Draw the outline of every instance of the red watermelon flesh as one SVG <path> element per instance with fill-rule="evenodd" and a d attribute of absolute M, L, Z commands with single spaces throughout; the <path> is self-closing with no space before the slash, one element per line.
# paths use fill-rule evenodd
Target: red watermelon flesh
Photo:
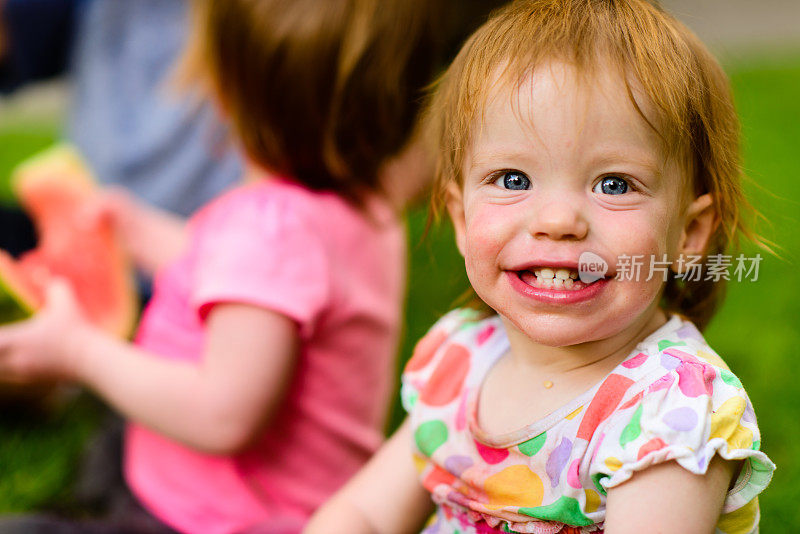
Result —
<path fill-rule="evenodd" d="M 38 246 L 15 261 L 9 256 L 0 257 L 0 302 L 16 301 L 20 310 L 19 317 L 9 312 L 0 312 L 0 321 L 6 322 L 24 317 L 42 305 L 44 287 L 52 276 L 62 277 L 69 281 L 85 315 L 92 322 L 108 332 L 124 338 L 131 332 L 136 316 L 136 296 L 131 267 L 125 253 L 117 242 L 112 229 L 106 221 L 89 219 L 87 206 L 97 191 L 89 171 L 75 150 L 65 145 L 59 145 L 23 163 L 16 169 L 12 178 L 12 185 L 21 205 L 33 219 L 39 240 Z"/>

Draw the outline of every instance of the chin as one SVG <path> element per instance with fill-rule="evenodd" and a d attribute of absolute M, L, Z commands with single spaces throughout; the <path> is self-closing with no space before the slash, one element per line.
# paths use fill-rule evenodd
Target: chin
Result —
<path fill-rule="evenodd" d="M 594 341 L 607 337 L 608 336 L 594 328 L 578 327 L 572 324 L 563 324 L 566 322 L 562 318 L 559 325 L 545 325 L 537 324 L 539 321 L 514 321 L 514 326 L 529 339 L 538 344 L 550 347 L 563 347 L 577 345 Z"/>
<path fill-rule="evenodd" d="M 644 320 L 649 308 L 635 309 L 620 310 L 616 313 L 606 314 L 593 313 L 589 316 L 565 316 L 561 314 L 551 314 L 540 312 L 528 312 L 521 317 L 517 314 L 513 315 L 513 319 L 501 309 L 497 310 L 503 318 L 507 327 L 511 326 L 533 342 L 547 347 L 565 347 L 611 339 Z"/>
<path fill-rule="evenodd" d="M 502 306 L 492 307 L 502 318 L 507 330 L 512 328 L 534 343 L 550 347 L 563 347 L 602 339 L 607 334 L 589 321 L 584 320 L 574 317 L 564 317 L 563 315 L 529 311 L 525 313 L 519 313 L 519 310 L 509 310 Z"/>

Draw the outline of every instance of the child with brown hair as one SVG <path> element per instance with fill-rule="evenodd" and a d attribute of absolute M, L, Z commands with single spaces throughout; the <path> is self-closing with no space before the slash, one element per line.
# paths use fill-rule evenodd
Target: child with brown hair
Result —
<path fill-rule="evenodd" d="M 139 264 L 157 271 L 154 296 L 144 313 L 134 344 L 118 342 L 92 327 L 80 315 L 68 287 L 58 283 L 51 288 L 47 307 L 29 321 L 0 329 L 0 380 L 26 382 L 55 379 L 80 382 L 96 392 L 129 420 L 124 447 L 125 480 L 142 507 L 110 521 L 75 524 L 41 519 L 17 522 L 16 529 L 45 528 L 57 531 L 102 532 L 125 530 L 228 533 L 266 522 L 296 531 L 317 506 L 348 479 L 380 445 L 390 392 L 404 287 L 405 239 L 398 215 L 404 201 L 430 177 L 424 154 L 412 139 L 422 90 L 434 74 L 439 40 L 431 3 L 405 0 L 203 0 L 196 2 L 196 36 L 186 58 L 189 71 L 200 78 L 231 123 L 235 139 L 249 162 L 246 183 L 210 203 L 185 225 L 119 197 L 104 207 Z"/>
<path fill-rule="evenodd" d="M 438 177 L 440 203 L 447 206 L 472 286 L 484 310 L 460 309 L 445 315 L 418 345 L 403 374 L 403 400 L 410 417 L 368 465 L 313 518 L 306 532 L 412 532 L 437 505 L 425 534 L 547 533 L 758 532 L 758 495 L 769 483 L 774 465 L 761 450 L 755 412 L 740 381 L 707 344 L 700 333 L 721 301 L 721 285 L 709 266 L 687 270 L 686 257 L 721 255 L 739 231 L 749 236 L 740 212 L 746 205 L 740 182 L 738 123 L 726 77 L 717 62 L 690 31 L 658 7 L 644 0 L 517 0 L 471 36 L 432 97 L 430 116 L 439 146 Z M 653 263 L 631 273 L 632 257 Z"/>

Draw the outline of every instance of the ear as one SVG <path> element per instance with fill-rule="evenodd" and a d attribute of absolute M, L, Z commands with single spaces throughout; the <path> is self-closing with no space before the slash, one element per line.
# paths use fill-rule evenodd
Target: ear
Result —
<path fill-rule="evenodd" d="M 687 208 L 684 225 L 679 244 L 679 254 L 688 255 L 702 255 L 706 252 L 710 239 L 716 228 L 718 223 L 716 210 L 714 208 L 712 194 L 706 193 L 696 198 Z"/>
<path fill-rule="evenodd" d="M 446 206 L 454 227 L 457 247 L 463 257 L 465 254 L 465 241 L 466 227 L 465 212 L 463 202 L 463 195 L 458 185 L 454 182 L 450 182 L 447 187 L 446 196 Z"/>

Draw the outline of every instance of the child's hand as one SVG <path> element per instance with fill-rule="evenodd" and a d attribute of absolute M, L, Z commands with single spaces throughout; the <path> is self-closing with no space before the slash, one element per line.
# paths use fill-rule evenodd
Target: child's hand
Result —
<path fill-rule="evenodd" d="M 185 221 L 177 216 L 148 205 L 120 187 L 110 187 L 100 191 L 87 207 L 84 215 L 87 225 L 107 224 L 113 229 L 121 245 L 131 257 L 137 266 L 148 272 L 154 273 L 164 265 L 173 260 L 183 247 L 185 239 Z"/>
<path fill-rule="evenodd" d="M 101 190 L 91 198 L 91 202 L 87 205 L 83 214 L 86 226 L 95 226 L 101 224 L 107 224 L 117 235 L 123 245 L 127 247 L 132 238 L 136 240 L 137 214 L 141 211 L 140 202 L 123 188 L 112 186 Z"/>
<path fill-rule="evenodd" d="M 28 320 L 0 327 L 0 382 L 24 384 L 65 380 L 74 380 L 78 378 L 78 359 L 80 355 L 83 335 L 93 328 L 84 318 L 71 288 L 67 282 L 62 279 L 55 279 L 47 287 L 45 307 Z"/>

